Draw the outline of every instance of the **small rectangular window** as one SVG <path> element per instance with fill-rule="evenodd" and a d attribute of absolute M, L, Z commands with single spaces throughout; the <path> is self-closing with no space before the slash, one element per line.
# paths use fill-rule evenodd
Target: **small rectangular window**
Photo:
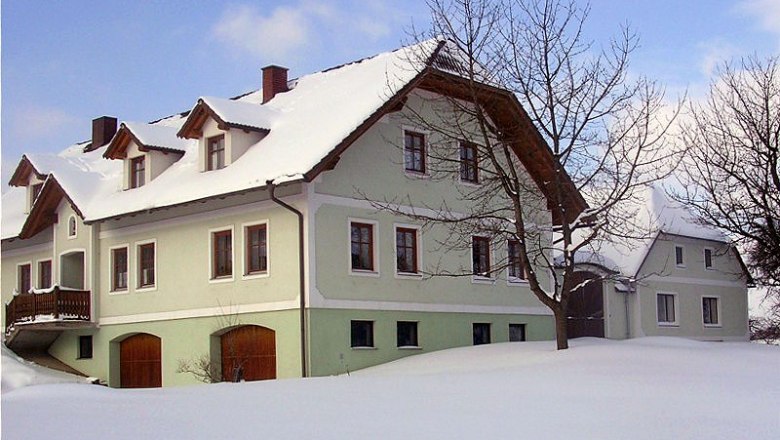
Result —
<path fill-rule="evenodd" d="M 404 158 L 405 170 L 418 173 L 426 173 L 426 164 L 425 137 L 423 134 L 409 131 L 405 131 L 404 142 Z"/>
<path fill-rule="evenodd" d="M 473 323 L 473 345 L 491 344 L 491 325 L 488 323 Z"/>
<path fill-rule="evenodd" d="M 128 248 L 117 248 L 111 250 L 111 264 L 112 270 L 111 285 L 112 291 L 117 291 L 126 290 L 128 286 Z"/>
<path fill-rule="evenodd" d="M 267 272 L 268 264 L 267 241 L 267 229 L 265 224 L 255 225 L 246 227 L 245 231 L 246 249 L 246 274 L 254 274 Z"/>
<path fill-rule="evenodd" d="M 223 135 L 212 137 L 207 139 L 207 169 L 208 171 L 221 169 L 225 167 L 225 139 Z"/>
<path fill-rule="evenodd" d="M 155 285 L 155 243 L 149 243 L 138 246 L 138 256 L 139 266 L 138 283 L 140 288 L 151 287 Z"/>
<path fill-rule="evenodd" d="M 38 287 L 42 289 L 48 288 L 52 286 L 52 263 L 50 259 L 45 261 L 40 261 L 38 264 Z"/>
<path fill-rule="evenodd" d="M 672 324 L 676 323 L 675 299 L 675 295 L 669 294 L 663 294 L 659 293 L 657 296 L 657 309 L 658 323 L 663 324 Z"/>
<path fill-rule="evenodd" d="M 397 271 L 400 273 L 418 273 L 417 250 L 417 229 L 397 227 L 396 230 L 396 257 Z"/>
<path fill-rule="evenodd" d="M 513 280 L 526 280 L 525 271 L 522 262 L 520 251 L 520 243 L 515 240 L 510 240 L 508 243 L 508 266 L 509 278 Z"/>
<path fill-rule="evenodd" d="M 131 171 L 130 172 L 130 188 L 137 188 L 143 186 L 145 183 L 145 156 L 140 156 L 135 158 L 131 159 L 130 164 Z"/>
<path fill-rule="evenodd" d="M 713 269 L 712 251 L 711 249 L 704 249 L 704 261 L 705 269 Z"/>
<path fill-rule="evenodd" d="M 31 288 L 31 264 L 24 264 L 18 266 L 18 281 L 17 288 L 20 293 L 28 293 Z"/>
<path fill-rule="evenodd" d="M 490 240 L 487 238 L 474 236 L 472 239 L 472 262 L 473 274 L 479 276 L 488 277 L 491 275 L 490 248 Z"/>
<path fill-rule="evenodd" d="M 373 225 L 364 223 L 352 222 L 351 225 L 351 269 L 356 270 L 374 271 L 374 259 L 373 250 L 374 246 Z"/>
<path fill-rule="evenodd" d="M 676 265 L 679 267 L 685 267 L 684 254 L 684 248 L 681 246 L 675 246 L 675 257 Z"/>
<path fill-rule="evenodd" d="M 356 348 L 374 347 L 373 321 L 353 320 L 351 323 L 351 347 Z"/>
<path fill-rule="evenodd" d="M 702 300 L 703 322 L 706 325 L 710 325 L 714 326 L 719 325 L 718 298 L 714 297 L 703 297 Z"/>
<path fill-rule="evenodd" d="M 460 175 L 461 181 L 472 183 L 479 183 L 478 166 L 478 150 L 476 144 L 470 142 L 460 141 Z"/>
<path fill-rule="evenodd" d="M 418 347 L 418 322 L 402 321 L 397 321 L 397 347 Z"/>
<path fill-rule="evenodd" d="M 526 324 L 509 324 L 509 342 L 515 342 L 526 341 Z"/>
<path fill-rule="evenodd" d="M 212 248 L 213 252 L 212 265 L 212 278 L 232 277 L 232 230 L 225 230 L 212 233 Z"/>
<path fill-rule="evenodd" d="M 78 359 L 91 359 L 93 356 L 93 339 L 91 335 L 87 335 L 85 336 L 79 336 L 79 354 Z"/>

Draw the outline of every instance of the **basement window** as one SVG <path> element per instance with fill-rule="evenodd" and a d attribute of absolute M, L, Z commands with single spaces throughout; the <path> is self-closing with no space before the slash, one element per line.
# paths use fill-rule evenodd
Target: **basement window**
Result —
<path fill-rule="evenodd" d="M 91 335 L 87 335 L 83 336 L 79 336 L 79 354 L 78 359 L 91 359 L 93 356 L 93 339 Z"/>

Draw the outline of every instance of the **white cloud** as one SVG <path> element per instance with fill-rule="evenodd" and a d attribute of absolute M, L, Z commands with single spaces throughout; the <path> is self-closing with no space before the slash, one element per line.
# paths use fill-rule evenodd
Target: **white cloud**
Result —
<path fill-rule="evenodd" d="M 757 19 L 759 24 L 760 28 L 766 31 L 780 36 L 780 1 L 774 0 L 744 0 L 736 7 L 742 12 Z"/>
<path fill-rule="evenodd" d="M 703 50 L 700 62 L 700 66 L 702 73 L 708 77 L 713 76 L 717 67 L 725 61 L 729 61 L 735 56 L 741 53 L 740 49 L 734 45 L 727 42 L 719 41 L 713 42 L 703 43 L 699 45 Z"/>
<path fill-rule="evenodd" d="M 284 58 L 289 54 L 307 43 L 310 32 L 308 18 L 302 9 L 282 6 L 273 9 L 269 16 L 264 16 L 257 8 L 247 5 L 242 5 L 227 8 L 213 29 L 214 36 L 222 42 L 260 57 L 273 59 Z"/>

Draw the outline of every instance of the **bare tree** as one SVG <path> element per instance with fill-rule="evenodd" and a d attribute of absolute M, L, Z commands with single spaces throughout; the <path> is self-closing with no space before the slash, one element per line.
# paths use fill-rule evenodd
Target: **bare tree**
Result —
<path fill-rule="evenodd" d="M 404 214 L 427 224 L 447 225 L 452 234 L 440 244 L 447 249 L 473 250 L 473 267 L 456 270 L 437 267 L 430 271 L 431 276 L 494 276 L 507 270 L 526 279 L 533 294 L 554 313 L 558 349 L 568 348 L 566 309 L 571 295 L 584 281 L 575 274 L 575 254 L 584 255 L 605 240 L 624 240 L 650 232 L 638 230 L 632 220 L 637 209 L 628 202 L 639 187 L 669 175 L 669 159 L 677 153 L 663 141 L 678 108 L 666 112 L 663 89 L 645 78 L 629 79 L 628 61 L 637 44 L 637 37 L 628 30 L 602 48 L 585 39 L 581 30 L 590 9 L 579 7 L 574 1 L 552 0 L 505 1 L 477 0 L 429 0 L 433 28 L 425 35 L 416 35 L 417 41 L 434 35 L 447 41 L 429 62 L 434 74 L 420 87 L 436 93 L 420 93 L 426 102 L 419 110 L 407 105 L 405 117 L 428 132 L 426 172 L 434 179 L 456 175 L 477 185 L 458 186 L 461 198 L 457 203 L 424 204 L 407 196 L 375 203 L 378 208 Z M 474 236 L 487 237 L 495 247 L 512 246 L 499 261 L 480 261 L 482 240 L 471 240 Z M 406 163 L 415 162 L 414 140 L 405 139 Z M 409 209 L 410 205 L 429 209 Z"/>
<path fill-rule="evenodd" d="M 766 287 L 775 317 L 761 322 L 777 324 L 780 320 L 780 173 L 777 168 L 780 155 L 780 59 L 776 56 L 763 60 L 754 56 L 741 60 L 739 64 L 725 63 L 719 67 L 709 89 L 708 97 L 701 102 L 691 104 L 691 118 L 684 131 L 684 139 L 690 149 L 684 164 L 685 173 L 681 177 L 683 190 L 676 192 L 675 197 L 694 211 L 700 222 L 726 231 L 745 252 L 748 267 L 758 285 Z"/>

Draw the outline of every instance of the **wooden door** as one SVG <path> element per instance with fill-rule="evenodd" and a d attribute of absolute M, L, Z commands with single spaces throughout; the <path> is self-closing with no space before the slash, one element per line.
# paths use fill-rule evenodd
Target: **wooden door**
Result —
<path fill-rule="evenodd" d="M 592 280 L 591 282 L 573 292 L 570 298 L 567 308 L 567 333 L 569 338 L 586 337 L 604 337 L 604 313 L 603 290 L 603 281 L 597 279 L 597 276 L 588 272 L 575 272 L 575 283 L 579 284 L 587 280 Z"/>
<path fill-rule="evenodd" d="M 120 378 L 122 388 L 140 388 L 161 387 L 162 383 L 161 374 L 161 338 L 148 334 L 137 334 L 120 342 Z"/>
<path fill-rule="evenodd" d="M 275 331 L 261 326 L 248 325 L 233 329 L 221 336 L 222 366 L 223 381 L 235 382 L 242 380 L 250 381 L 276 378 L 276 360 Z"/>

